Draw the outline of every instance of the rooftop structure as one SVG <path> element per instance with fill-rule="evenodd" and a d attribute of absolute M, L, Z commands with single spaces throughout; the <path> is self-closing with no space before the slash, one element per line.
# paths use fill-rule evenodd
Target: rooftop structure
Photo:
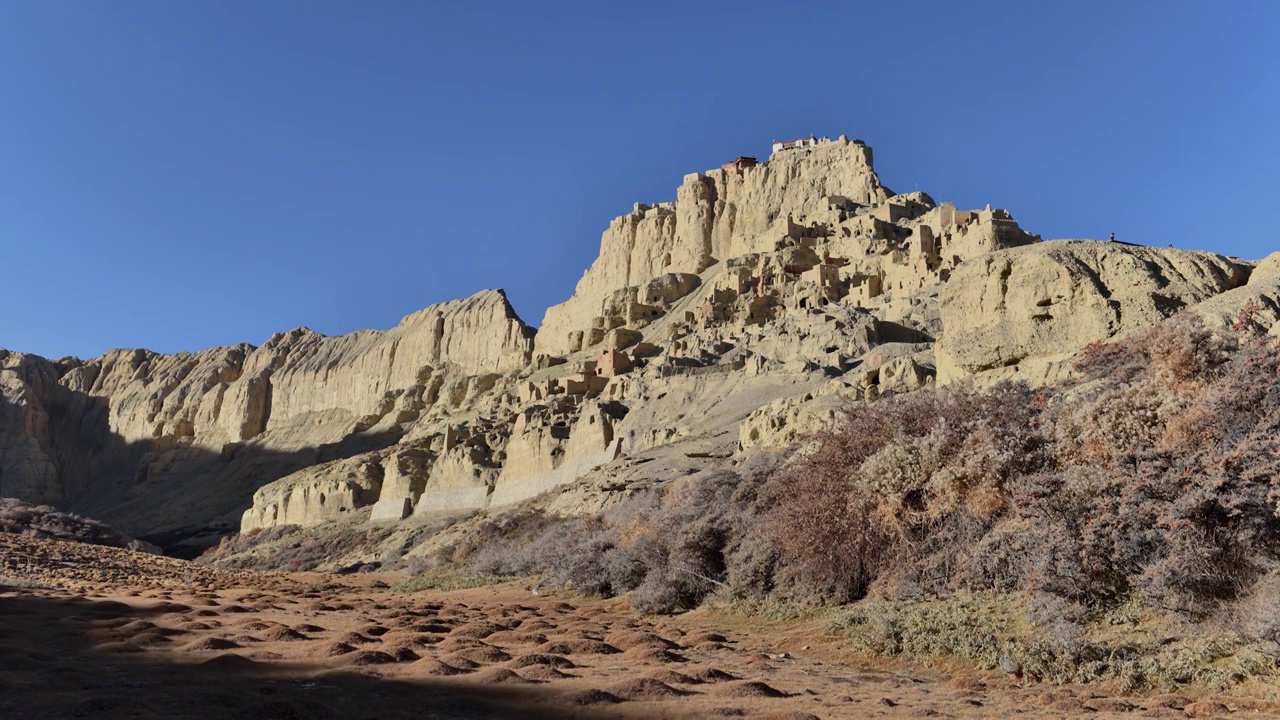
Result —
<path fill-rule="evenodd" d="M 811 136 L 782 141 L 774 140 L 772 143 L 772 152 L 777 152 L 782 150 L 798 148 L 812 147 L 818 145 L 819 139 L 812 135 Z"/>
<path fill-rule="evenodd" d="M 748 167 L 756 166 L 758 162 L 756 158 L 751 156 L 738 156 L 735 160 L 721 165 L 721 169 L 726 170 L 741 170 Z"/>

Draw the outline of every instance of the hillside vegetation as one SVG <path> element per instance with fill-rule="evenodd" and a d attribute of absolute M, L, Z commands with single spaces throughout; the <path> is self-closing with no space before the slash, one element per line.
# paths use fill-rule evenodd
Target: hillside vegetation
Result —
<path fill-rule="evenodd" d="M 152 552 L 156 552 L 155 546 L 133 539 L 98 521 L 71 513 L 61 511 L 49 506 L 31 505 L 12 498 L 0 498 L 0 532 L 9 533 L 33 537 L 63 540 Z"/>
<path fill-rule="evenodd" d="M 1138 687 L 1203 679 L 1222 685 L 1273 672 L 1280 639 L 1280 530 L 1277 432 L 1280 428 L 1280 351 L 1274 338 L 1250 330 L 1247 316 L 1230 332 L 1212 333 L 1191 317 L 1181 316 L 1128 339 L 1086 350 L 1071 381 L 1041 390 L 1007 382 L 986 389 L 962 383 L 853 405 L 837 428 L 785 453 L 760 454 L 734 466 L 705 471 L 633 497 L 604 513 L 562 519 L 528 507 L 471 523 L 438 553 L 424 578 L 469 574 L 478 577 L 539 576 L 541 584 L 604 596 L 628 593 L 633 607 L 650 613 L 689 610 L 709 601 L 759 608 L 855 604 L 838 615 L 832 630 L 851 634 L 864 649 L 893 654 L 956 654 L 1044 679 L 1119 677 Z"/>

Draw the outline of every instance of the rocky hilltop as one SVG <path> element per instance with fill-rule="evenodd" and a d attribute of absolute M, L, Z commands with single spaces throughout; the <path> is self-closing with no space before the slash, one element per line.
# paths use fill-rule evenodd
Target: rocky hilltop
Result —
<path fill-rule="evenodd" d="M 604 230 L 599 254 L 567 301 L 548 309 L 538 331 L 519 319 L 500 290 L 489 290 L 408 314 L 395 328 L 327 337 L 303 328 L 274 335 L 258 347 L 245 344 L 171 355 L 117 349 L 90 360 L 55 360 L 0 350 L 0 495 L 49 504 L 92 516 L 161 545 L 196 547 L 232 531 L 351 518 L 384 524 L 459 509 L 498 507 L 559 487 L 563 511 L 598 507 L 615 494 L 691 472 L 709 461 L 791 441 L 829 422 L 840 404 L 965 378 L 1046 380 L 1068 371 L 1067 359 L 1086 345 L 1144 328 L 1184 308 L 1225 324 L 1246 308 L 1271 327 L 1280 313 L 1280 288 L 1273 258 L 1258 265 L 1210 253 L 1087 240 L 1040 241 L 1000 208 L 961 209 L 921 192 L 895 194 L 879 183 L 867 145 L 843 136 L 780 143 L 764 162 L 746 157 L 683 179 L 672 202 L 636 205 Z"/>

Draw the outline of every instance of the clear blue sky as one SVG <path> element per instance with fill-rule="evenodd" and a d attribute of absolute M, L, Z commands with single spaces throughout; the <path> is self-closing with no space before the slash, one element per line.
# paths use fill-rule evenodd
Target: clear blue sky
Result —
<path fill-rule="evenodd" d="M 389 326 L 414 309 L 489 287 L 504 287 L 526 322 L 537 324 L 546 306 L 565 298 L 596 252 L 601 230 L 635 201 L 671 200 L 682 173 L 713 167 L 739 153 L 765 155 L 772 137 L 847 133 L 871 143 L 882 180 L 894 190 L 927 189 L 936 199 L 1008 207 L 1023 226 L 1046 237 L 1107 236 L 1256 257 L 1280 247 L 1275 210 L 1280 192 L 1280 2 L 831 2 L 466 3 L 245 0 L 0 0 L 0 244 L 4 267 L 0 346 L 53 357 L 137 346 L 168 352 L 242 341 L 261 343 L 271 332 L 302 325 L 327 333 Z"/>

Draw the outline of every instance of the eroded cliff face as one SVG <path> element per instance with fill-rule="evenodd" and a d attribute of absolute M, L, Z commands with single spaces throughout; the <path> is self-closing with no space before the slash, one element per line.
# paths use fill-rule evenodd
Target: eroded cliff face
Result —
<path fill-rule="evenodd" d="M 197 547 L 229 531 L 335 522 L 410 523 L 444 513 L 499 507 L 555 490 L 547 506 L 560 513 L 593 510 L 617 497 L 730 458 L 796 441 L 839 420 L 842 408 L 891 392 L 909 392 L 954 379 L 1045 381 L 1083 346 L 1147 326 L 1185 307 L 1220 326 L 1247 320 L 1275 332 L 1280 314 L 1280 264 L 1270 257 L 1255 268 L 1214 254 L 1090 241 L 1040 242 L 1000 208 L 960 209 L 918 191 L 895 196 L 878 183 L 867 146 L 843 137 L 777 151 L 760 164 L 740 163 L 684 177 L 673 202 L 644 206 L 614 220 L 602 236 L 600 253 L 567 301 L 549 309 L 537 335 L 517 317 L 501 291 L 486 291 L 409 314 L 395 328 L 328 337 L 302 328 L 274 335 L 259 347 L 244 344 L 173 355 L 118 349 L 92 359 L 55 361 L 0 350 L 0 494 L 58 505 L 105 520 L 136 536 Z"/>
<path fill-rule="evenodd" d="M 53 362 L 8 352 L 0 371 L 4 402 L 0 404 L 0 494 L 68 507 L 99 517 L 135 534 L 157 536 L 234 529 L 249 494 L 265 483 L 314 464 L 391 444 L 404 433 L 398 424 L 411 420 L 443 399 L 445 404 L 465 402 L 469 381 L 522 368 L 529 362 L 534 331 L 518 319 L 501 291 L 484 291 L 467 298 L 434 305 L 407 316 L 387 332 L 364 330 L 330 338 L 303 328 L 274 335 L 258 348 L 245 344 L 166 356 L 144 350 L 113 350 L 91 360 Z M 368 504 L 359 496 L 352 502 L 333 501 L 334 513 Z"/>
<path fill-rule="evenodd" d="M 787 220 L 826 212 L 829 197 L 838 196 L 863 205 L 875 205 L 892 194 L 881 186 L 872 166 L 872 151 L 865 144 L 842 137 L 808 149 L 778 153 L 767 162 L 740 170 L 717 169 L 685 176 L 674 201 L 651 206 L 637 204 L 630 213 L 615 218 L 602 236 L 599 255 L 582 277 L 570 299 L 547 310 L 539 331 L 539 351 L 556 354 L 582 349 L 576 334 L 591 326 L 593 318 L 602 314 L 605 302 L 616 289 L 639 285 L 664 273 L 700 273 L 717 261 L 756 252 L 772 252 L 776 241 L 787 234 Z"/>
<path fill-rule="evenodd" d="M 943 382 L 979 374 L 989 381 L 998 378 L 1043 382 L 1063 374 L 1071 358 L 1087 345 L 1150 326 L 1196 304 L 1243 285 L 1248 277 L 1247 268 L 1215 253 L 1168 248 L 1145 247 L 1088 240 L 1058 240 L 1031 247 L 992 253 L 960 266 L 941 292 L 940 313 L 945 332 L 937 347 L 939 377 Z"/>

